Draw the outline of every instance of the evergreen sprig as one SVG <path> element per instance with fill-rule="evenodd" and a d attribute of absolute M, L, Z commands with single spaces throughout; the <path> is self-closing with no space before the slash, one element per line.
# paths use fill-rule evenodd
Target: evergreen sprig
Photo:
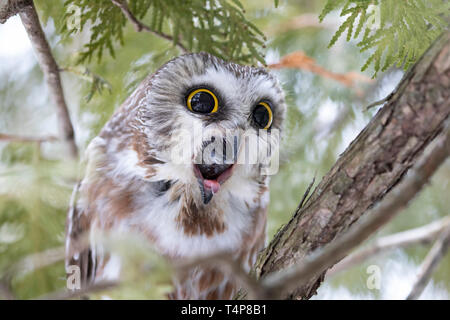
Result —
<path fill-rule="evenodd" d="M 63 70 L 72 73 L 84 80 L 91 83 L 90 90 L 85 98 L 87 103 L 91 100 L 95 93 L 101 94 L 104 89 L 106 89 L 111 93 L 111 84 L 107 80 L 103 78 L 99 75 L 94 73 L 88 68 L 81 66 L 69 66 L 61 69 Z"/>
<path fill-rule="evenodd" d="M 192 52 L 205 51 L 227 60 L 248 64 L 258 61 L 265 63 L 260 50 L 264 46 L 265 36 L 256 26 L 245 18 L 243 6 L 239 0 L 189 0 L 185 1 L 173 0 L 135 0 L 125 2 L 132 14 L 156 33 L 167 35 L 167 38 L 173 39 L 174 45 L 180 45 Z M 95 55 L 99 61 L 107 50 L 114 58 L 116 44 L 124 45 L 124 29 L 127 24 L 127 19 L 118 7 L 109 0 L 66 0 L 65 5 L 75 5 L 81 8 L 80 25 L 80 31 L 87 27 L 91 29 L 90 39 L 80 55 L 79 63 L 90 61 Z M 65 22 L 63 28 L 63 33 L 67 36 L 77 32 L 77 29 L 68 30 Z M 75 11 L 68 11 L 63 20 L 74 19 Z"/>
<path fill-rule="evenodd" d="M 414 63 L 447 26 L 446 17 L 448 17 L 450 6 L 449 2 L 445 0 L 336 0 L 328 0 L 319 18 L 321 22 L 331 11 L 341 8 L 340 16 L 346 16 L 346 19 L 336 32 L 329 43 L 329 47 L 333 46 L 340 37 L 347 31 L 347 41 L 359 38 L 358 46 L 362 52 L 370 49 L 374 50 L 362 67 L 362 72 L 373 64 L 374 78 L 380 70 L 384 71 L 394 64 L 399 67 L 403 65 L 405 70 Z"/>

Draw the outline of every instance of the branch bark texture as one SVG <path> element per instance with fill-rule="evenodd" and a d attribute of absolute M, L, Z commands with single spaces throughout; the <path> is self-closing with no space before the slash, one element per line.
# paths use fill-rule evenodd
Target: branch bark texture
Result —
<path fill-rule="evenodd" d="M 437 138 L 433 142 L 432 147 L 426 149 L 426 153 L 414 166 L 412 170 L 402 182 L 382 200 L 380 204 L 370 209 L 368 213 L 351 226 L 348 231 L 324 247 L 314 252 L 298 265 L 291 266 L 284 270 L 267 276 L 262 280 L 268 290 L 267 293 L 269 298 L 279 298 L 284 296 L 284 294 L 307 282 L 312 277 L 318 275 L 324 272 L 332 265 L 343 258 L 355 247 L 365 240 L 378 229 L 384 225 L 404 208 L 426 184 L 434 173 L 450 154 L 450 125 L 447 120 L 445 131 Z"/>
<path fill-rule="evenodd" d="M 27 7 L 32 5 L 32 1 L 30 0 L 0 0 L 0 23 L 2 24 L 6 22 L 9 18 L 17 14 L 23 10 Z"/>
<path fill-rule="evenodd" d="M 41 26 L 35 7 L 32 1 L 30 1 L 30 5 L 24 7 L 22 11 L 19 14 L 37 56 L 38 61 L 46 79 L 47 85 L 52 99 L 57 108 L 57 114 L 60 133 L 63 141 L 67 143 L 69 150 L 70 157 L 76 158 L 78 154 L 78 150 L 75 141 L 74 131 L 65 99 L 61 82 L 59 68 L 54 58 Z"/>
<path fill-rule="evenodd" d="M 450 113 L 450 32 L 445 32 L 431 47 L 420 60 L 405 76 L 388 101 L 340 157 L 336 163 L 315 189 L 313 193 L 303 206 L 296 211 L 290 221 L 280 230 L 266 249 L 260 254 L 254 270 L 256 277 L 260 278 L 302 261 L 307 256 L 317 249 L 322 247 L 344 233 L 370 208 L 379 202 L 392 188 L 398 184 L 409 169 L 418 159 L 424 149 L 443 129 L 444 123 Z M 289 293 L 288 298 L 307 299 L 314 295 L 324 276 L 323 272 L 312 277 L 299 287 Z M 333 261 L 329 267 L 338 261 Z"/>

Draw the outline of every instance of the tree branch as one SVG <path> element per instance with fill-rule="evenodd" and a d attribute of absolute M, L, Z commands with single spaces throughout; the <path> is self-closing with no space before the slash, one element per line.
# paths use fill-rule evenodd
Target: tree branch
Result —
<path fill-rule="evenodd" d="M 380 100 L 376 101 L 372 103 L 365 107 L 366 111 L 374 107 L 385 103 L 389 101 L 389 98 L 390 100 L 394 93 L 395 92 L 392 92 L 384 98 Z"/>
<path fill-rule="evenodd" d="M 10 265 L 4 272 L 0 274 L 0 296 L 10 300 L 16 299 L 15 298 L 12 288 L 12 283 L 14 278 L 21 278 L 37 270 L 51 265 L 65 258 L 65 247 L 54 247 L 41 252 L 31 254 Z"/>
<path fill-rule="evenodd" d="M 137 32 L 145 31 L 172 42 L 175 42 L 174 38 L 166 34 L 152 29 L 140 21 L 132 14 L 127 5 L 126 1 L 118 0 L 111 0 L 111 2 L 119 8 L 128 20 L 132 23 L 135 28 Z M 184 45 L 182 45 L 176 38 L 176 44 L 184 53 L 189 51 L 187 49 Z"/>
<path fill-rule="evenodd" d="M 421 270 L 415 283 L 410 293 L 406 299 L 410 300 L 414 299 L 418 299 L 425 288 L 431 277 L 431 276 L 437 267 L 439 263 L 445 255 L 450 245 L 450 228 L 445 229 L 439 238 L 433 246 L 423 262 L 421 266 Z"/>
<path fill-rule="evenodd" d="M 261 299 L 265 297 L 264 290 L 261 284 L 257 282 L 255 278 L 248 274 L 238 262 L 230 257 L 230 254 L 226 252 L 222 252 L 202 257 L 194 258 L 189 261 L 175 265 L 175 268 L 182 273 L 195 267 L 213 265 L 218 267 L 222 271 L 228 274 L 235 279 L 247 290 L 250 299 Z"/>
<path fill-rule="evenodd" d="M 330 18 L 325 21 L 320 22 L 319 17 L 314 13 L 306 13 L 295 17 L 291 19 L 286 22 L 281 24 L 276 28 L 269 30 L 272 34 L 280 34 L 294 30 L 306 28 L 333 29 L 337 28 L 341 24 L 338 18 L 334 19 Z"/>
<path fill-rule="evenodd" d="M 25 9 L 27 7 L 32 5 L 32 1 L 30 0 L 2 0 L 0 3 L 0 23 L 3 24 L 11 17 L 19 13 Z"/>
<path fill-rule="evenodd" d="M 265 277 L 272 273 L 286 268 L 303 260 L 314 251 L 348 232 L 349 227 L 367 212 L 374 213 L 369 208 L 374 206 L 400 182 L 412 165 L 416 163 L 425 148 L 443 129 L 443 125 L 450 113 L 450 98 L 448 89 L 444 84 L 450 82 L 450 32 L 445 32 L 430 48 L 419 61 L 404 77 L 392 96 L 341 156 L 326 176 L 322 180 L 303 206 L 297 211 L 287 225 L 281 228 L 270 244 L 260 255 L 253 271 L 257 278 Z M 315 293 L 324 276 L 323 272 L 302 280 L 304 284 L 298 287 L 289 294 L 289 298 L 309 299 Z M 337 260 L 329 263 L 324 269 L 331 267 Z M 418 184 L 424 183 L 424 179 L 419 179 Z"/>
<path fill-rule="evenodd" d="M 56 141 L 59 139 L 57 137 L 53 136 L 34 137 L 30 136 L 23 136 L 7 134 L 0 133 L 0 141 L 17 142 L 25 142 L 36 143 L 51 142 Z"/>
<path fill-rule="evenodd" d="M 304 263 L 266 277 L 263 281 L 266 286 L 270 288 L 270 298 L 280 298 L 286 292 L 304 284 L 312 277 L 317 275 L 323 272 L 332 265 L 343 258 L 349 251 L 365 240 L 379 228 L 389 221 L 404 208 L 406 207 L 408 203 L 423 187 L 428 182 L 432 175 L 447 158 L 450 154 L 450 126 L 447 125 L 444 133 L 437 139 L 433 143 L 431 150 L 426 154 L 421 159 L 399 186 L 398 186 L 383 199 L 379 205 L 371 209 L 361 220 L 356 223 L 344 234 L 337 239 L 330 243 L 323 249 L 315 252 L 306 258 Z"/>
<path fill-rule="evenodd" d="M 278 63 L 269 64 L 267 67 L 271 69 L 276 69 L 291 68 L 309 71 L 325 78 L 328 78 L 336 81 L 350 88 L 355 88 L 355 84 L 363 82 L 369 83 L 373 82 L 373 80 L 363 75 L 356 72 L 350 72 L 343 74 L 335 73 L 328 70 L 318 65 L 314 59 L 308 56 L 302 51 L 296 51 L 282 57 Z M 361 95 L 362 93 L 358 88 L 356 91 L 358 95 Z"/>
<path fill-rule="evenodd" d="M 96 293 L 107 290 L 119 287 L 122 283 L 118 281 L 105 281 L 107 280 L 99 282 L 93 283 L 82 288 L 78 290 L 71 290 L 65 289 L 50 293 L 39 297 L 33 300 L 66 300 L 80 298 L 92 293 Z"/>
<path fill-rule="evenodd" d="M 65 255 L 65 247 L 54 247 L 46 250 L 42 252 L 31 254 L 27 256 L 15 263 L 6 270 L 5 273 L 1 275 L 0 280 L 4 282 L 9 283 L 13 277 L 23 277 L 28 274 L 33 272 L 41 268 L 46 267 L 64 259 Z"/>
<path fill-rule="evenodd" d="M 62 140 L 65 141 L 69 148 L 69 153 L 71 157 L 76 158 L 78 155 L 78 150 L 75 142 L 74 131 L 64 96 L 63 90 L 60 77 L 59 68 L 51 52 L 50 48 L 40 24 L 39 19 L 32 1 L 30 1 L 30 5 L 23 8 L 23 11 L 20 12 L 20 17 L 29 37 L 33 47 L 36 53 L 39 64 L 45 76 L 50 93 L 50 95 L 57 108 L 57 114 L 59 126 L 59 130 L 62 136 Z"/>
<path fill-rule="evenodd" d="M 450 227 L 450 217 L 446 217 L 438 221 L 436 221 L 421 227 L 408 230 L 380 238 L 368 247 L 351 254 L 337 264 L 326 273 L 326 278 L 331 277 L 344 270 L 346 270 L 356 265 L 360 264 L 366 260 L 375 256 L 389 251 L 394 249 L 405 248 L 417 244 L 428 244 L 435 240 L 446 228 Z"/>

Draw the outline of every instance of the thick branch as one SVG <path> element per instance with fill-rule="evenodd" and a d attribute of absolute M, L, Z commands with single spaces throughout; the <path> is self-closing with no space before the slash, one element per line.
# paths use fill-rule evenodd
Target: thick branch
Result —
<path fill-rule="evenodd" d="M 283 294 L 307 282 L 311 277 L 319 275 L 332 265 L 343 258 L 352 249 L 365 240 L 379 228 L 388 222 L 407 205 L 429 180 L 434 173 L 450 154 L 450 126 L 447 126 L 444 133 L 435 140 L 431 149 L 418 163 L 399 186 L 398 186 L 384 198 L 379 205 L 371 209 L 361 220 L 356 223 L 344 234 L 333 242 L 329 244 L 323 249 L 318 251 L 307 257 L 305 262 L 269 276 L 262 281 L 271 289 L 269 298 L 280 298 Z"/>
<path fill-rule="evenodd" d="M 166 34 L 152 29 L 140 21 L 132 14 L 127 5 L 126 1 L 120 0 L 111 0 L 111 2 L 119 8 L 127 19 L 132 23 L 135 28 L 137 32 L 145 31 L 172 42 L 174 42 L 174 38 Z M 184 52 L 188 52 L 187 48 L 180 43 L 177 38 L 176 45 Z"/>
<path fill-rule="evenodd" d="M 21 19 L 36 53 L 38 61 L 46 79 L 50 94 L 51 97 L 57 108 L 57 114 L 59 126 L 59 130 L 63 140 L 67 143 L 71 157 L 76 158 L 78 154 L 78 152 L 74 137 L 74 131 L 64 96 L 63 90 L 60 77 L 59 68 L 51 52 L 50 48 L 40 24 L 33 2 L 31 2 L 30 6 L 25 7 L 20 14 Z"/>
<path fill-rule="evenodd" d="M 340 272 L 360 264 L 368 259 L 380 254 L 388 252 L 394 249 L 406 248 L 413 245 L 420 244 L 428 244 L 433 242 L 445 229 L 450 227 L 450 216 L 423 226 L 383 237 L 378 239 L 368 247 L 353 253 L 337 264 L 327 272 L 326 276 L 331 277 Z"/>
<path fill-rule="evenodd" d="M 450 114 L 450 92 L 447 87 L 450 82 L 450 33 L 446 32 L 431 47 L 420 60 L 405 76 L 389 100 L 345 151 L 330 171 L 322 180 L 306 203 L 294 215 L 288 224 L 281 229 L 270 244 L 259 257 L 254 271 L 257 277 L 264 277 L 271 273 L 285 268 L 301 261 L 312 252 L 347 232 L 350 226 L 360 218 L 368 209 L 376 204 L 395 186 L 400 182 L 408 170 L 418 159 L 424 149 L 442 130 L 443 124 Z M 291 293 L 288 297 L 307 299 L 313 295 L 323 279 L 323 273 L 312 277 L 304 284 Z M 326 267 L 330 267 L 337 261 L 333 261 Z"/>
<path fill-rule="evenodd" d="M 1 0 L 0 3 L 0 23 L 2 24 L 6 22 L 9 18 L 19 13 L 27 7 L 32 5 L 32 1 L 30 0 Z"/>
<path fill-rule="evenodd" d="M 421 266 L 421 270 L 418 276 L 417 280 L 413 286 L 413 288 L 407 298 L 409 300 L 418 299 L 425 288 L 431 277 L 433 273 L 437 267 L 439 263 L 445 255 L 450 245 L 450 228 L 446 228 L 429 252 Z"/>

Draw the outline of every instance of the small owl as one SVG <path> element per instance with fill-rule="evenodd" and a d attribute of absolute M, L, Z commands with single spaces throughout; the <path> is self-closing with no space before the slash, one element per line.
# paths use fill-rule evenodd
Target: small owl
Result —
<path fill-rule="evenodd" d="M 278 149 L 280 132 L 286 108 L 284 96 L 277 79 L 264 69 L 227 62 L 206 53 L 195 53 L 177 57 L 146 78 L 121 106 L 89 145 L 86 151 L 86 170 L 84 178 L 74 189 L 73 203 L 69 209 L 66 228 L 66 268 L 73 265 L 80 267 L 82 285 L 104 280 L 119 279 L 124 258 L 106 251 L 93 235 L 103 232 L 138 234 L 148 240 L 158 253 L 174 262 L 223 251 L 249 271 L 259 251 L 264 248 L 269 191 L 268 187 L 271 170 L 267 170 Z M 180 276 L 174 275 L 174 289 L 168 298 L 175 299 L 231 299 L 238 289 L 234 279 L 217 268 L 198 266 Z M 83 234 L 90 235 L 90 248 L 78 245 Z"/>

